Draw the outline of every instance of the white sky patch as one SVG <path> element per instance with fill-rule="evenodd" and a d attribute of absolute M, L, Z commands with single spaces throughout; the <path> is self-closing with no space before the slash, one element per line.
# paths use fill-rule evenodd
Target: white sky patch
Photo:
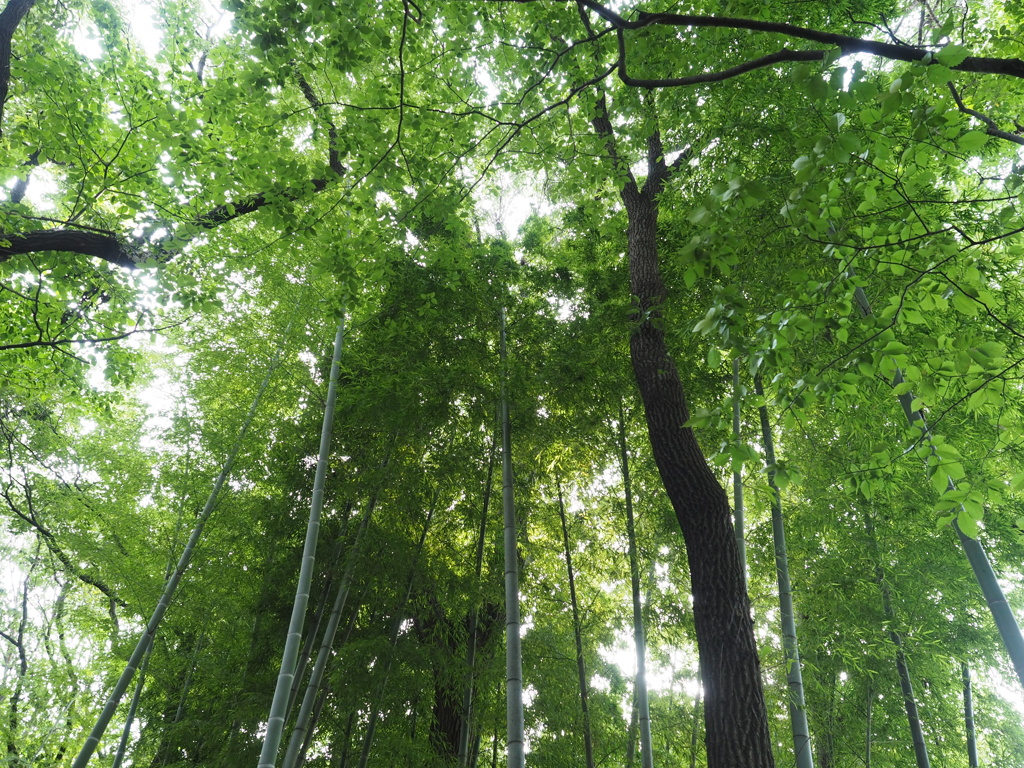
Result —
<path fill-rule="evenodd" d="M 136 1 L 125 7 L 124 18 L 132 36 L 150 60 L 154 59 L 161 49 L 163 42 L 163 34 L 159 27 L 153 3 Z"/>
<path fill-rule="evenodd" d="M 87 21 L 83 21 L 78 26 L 72 36 L 72 42 L 77 52 L 87 58 L 95 60 L 100 58 L 103 54 L 103 47 L 100 41 L 97 28 L 92 22 Z"/>
<path fill-rule="evenodd" d="M 52 212 L 56 210 L 54 200 L 57 196 L 59 191 L 57 179 L 48 163 L 32 169 L 28 184 L 25 193 L 24 202 L 39 212 Z M 10 191 L 16 183 L 16 179 L 12 178 L 6 182 L 6 186 Z"/>
<path fill-rule="evenodd" d="M 535 213 L 546 215 L 551 212 L 551 207 L 543 200 L 539 190 L 534 183 L 505 172 L 501 172 L 488 183 L 488 191 L 478 202 L 476 208 L 482 217 L 481 228 L 488 236 L 515 237 L 527 218 Z"/>

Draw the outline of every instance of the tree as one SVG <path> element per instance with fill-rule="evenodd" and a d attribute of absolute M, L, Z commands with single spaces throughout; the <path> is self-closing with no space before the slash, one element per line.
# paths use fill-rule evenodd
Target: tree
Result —
<path fill-rule="evenodd" d="M 717 461 L 751 461 L 739 444 L 716 453 L 723 350 L 785 372 L 792 384 L 774 384 L 789 455 L 804 424 L 833 450 L 846 438 L 858 446 L 836 489 L 863 502 L 890 492 L 920 448 L 876 395 L 897 370 L 952 439 L 937 444 L 931 475 L 957 476 L 956 492 L 913 484 L 919 505 L 987 522 L 979 537 L 1010 530 L 1021 484 L 1003 484 L 1019 454 L 1016 209 L 1021 179 L 999 148 L 1021 138 L 1011 118 L 1020 70 L 1010 5 L 973 17 L 924 7 L 911 33 L 851 22 L 904 8 L 867 3 L 801 8 L 734 3 L 736 17 L 614 11 L 596 2 L 361 6 L 342 22 L 332 5 L 283 2 L 236 3 L 233 32 L 200 31 L 188 2 L 160 5 L 164 45 L 150 58 L 114 8 L 95 4 L 36 5 L 12 0 L 0 14 L 3 168 L 9 193 L 0 210 L 5 435 L 9 447 L 4 497 L 16 533 L 39 537 L 55 573 L 89 596 L 89 615 L 117 640 L 123 618 L 138 615 L 164 570 L 160 558 L 141 554 L 152 530 L 171 540 L 170 507 L 186 507 L 230 433 L 239 384 L 227 375 L 262 359 L 260 329 L 277 326 L 299 283 L 324 305 L 303 308 L 286 386 L 274 393 L 268 429 L 246 444 L 230 511 L 210 548 L 182 605 L 191 615 L 260 617 L 236 637 L 172 621 L 155 650 L 143 748 L 168 759 L 212 760 L 251 749 L 268 656 L 278 655 L 280 588 L 296 558 L 293 512 L 309 499 L 299 458 L 309 455 L 304 415 L 325 381 L 322 321 L 349 295 L 360 339 L 339 407 L 347 431 L 333 452 L 330 527 L 379 466 L 382 444 L 396 433 L 395 484 L 413 499 L 425 488 L 407 475 L 459 435 L 466 466 L 442 462 L 466 486 L 480 481 L 479 433 L 495 390 L 492 284 L 507 283 L 520 308 L 523 370 L 513 371 L 525 443 L 539 439 L 543 393 L 526 363 L 553 349 L 537 329 L 555 326 L 554 307 L 596 308 L 603 350 L 628 343 L 658 469 L 686 541 L 704 688 L 709 764 L 771 765 L 771 736 L 747 595 Z M 495 168 L 539 174 L 552 194 L 555 249 L 514 280 L 481 249 L 465 201 Z M 414 643 L 399 637 L 393 709 L 428 716 L 440 736 L 442 714 L 460 696 L 468 603 L 425 588 Z M 153 362 L 137 350 L 146 331 L 187 323 L 168 337 L 194 357 L 172 460 L 129 443 L 144 430 L 142 408 L 116 402 Z M 370 645 L 396 594 L 365 579 L 351 637 Z M 321 728 L 348 744 L 368 687 L 324 700 Z M 412 511 L 395 489 L 385 499 L 394 516 L 374 532 L 381 554 L 409 538 L 397 523 Z M 259 584 L 234 595 L 214 575 L 242 551 Z M 378 739 L 428 751 L 416 716 L 404 730 L 391 718 Z M 449 552 L 425 580 L 466 586 L 470 571 Z M 202 685 L 211 646 L 244 675 Z M 564 363 L 569 388 L 592 389 L 583 354 Z M 769 35 L 823 46 L 761 55 Z M 72 442 L 85 418 L 103 427 L 85 455 Z M 234 725 L 223 739 L 208 714 L 230 699 Z M 433 692 L 427 694 L 412 657 L 430 648 Z M 856 289 L 869 293 L 878 315 L 854 322 Z M 490 734 L 494 691 L 486 692 L 474 728 Z M 578 465 L 579 483 L 597 482 L 605 461 Z M 592 429 L 589 407 L 573 402 L 573 429 Z M 890 64 L 836 61 L 851 51 L 882 58 Z M 57 189 L 50 204 L 30 193 L 48 178 Z M 887 716 L 857 680 L 876 726 Z M 861 439 L 864 429 L 887 433 L 888 448 Z M 99 53 L 82 54 L 80 39 L 92 28 Z M 821 646 L 807 655 L 844 672 Z M 1014 552 L 1010 537 L 987 542 L 998 553 Z M 971 630 L 988 625 L 957 606 Z M 345 669 L 358 675 L 359 642 Z M 825 406 L 870 420 L 833 418 Z"/>

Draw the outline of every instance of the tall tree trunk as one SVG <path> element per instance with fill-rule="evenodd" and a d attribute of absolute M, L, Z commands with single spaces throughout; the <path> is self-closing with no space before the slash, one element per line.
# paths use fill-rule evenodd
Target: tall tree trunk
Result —
<path fill-rule="evenodd" d="M 686 426 L 689 411 L 682 382 L 667 348 L 661 307 L 668 295 L 660 273 L 658 246 L 658 200 L 670 176 L 692 155 L 689 146 L 667 165 L 659 131 L 655 130 L 647 139 L 646 179 L 641 187 L 631 169 L 632 162 L 619 154 L 605 96 L 600 93 L 592 123 L 595 133 L 604 140 L 610 167 L 627 215 L 627 246 L 631 294 L 636 302 L 630 345 L 632 367 L 644 407 L 653 456 L 683 534 L 688 556 L 695 626 L 703 687 L 708 768 L 775 768 L 750 606 L 727 495 L 709 466 L 692 429 Z M 590 24 L 581 10 L 584 25 Z"/>
<path fill-rule="evenodd" d="M 312 578 L 319 531 L 326 473 L 328 466 L 339 370 L 344 337 L 344 317 L 336 329 L 319 449 L 309 516 L 300 569 L 280 670 L 271 704 L 266 731 L 258 764 L 259 768 L 274 768 L 283 734 L 292 683 L 295 675 Z"/>
<path fill-rule="evenodd" d="M 781 502 L 781 493 L 776 481 L 776 459 L 772 432 L 760 374 L 755 374 L 754 379 L 755 393 L 763 403 L 758 407 L 765 456 L 768 482 L 771 492 L 771 511 L 774 548 L 788 691 L 788 706 L 797 768 L 814 768 L 813 755 L 808 726 L 800 660 L 796 630 Z"/>
<path fill-rule="evenodd" d="M 888 635 L 896 650 L 896 663 L 899 680 L 915 754 L 917 768 L 930 768 L 930 763 L 909 671 L 903 646 L 902 637 L 896 628 L 896 618 L 891 599 L 891 592 L 883 571 L 872 519 L 870 514 L 865 510 L 865 527 L 870 541 L 875 551 L 875 578 L 881 592 L 884 615 L 889 626 Z"/>
<path fill-rule="evenodd" d="M 575 575 L 572 563 L 570 541 L 560 480 L 556 478 L 559 514 L 562 532 L 564 553 L 565 555 L 572 613 L 576 655 L 577 672 L 582 716 L 586 766 L 590 768 L 595 768 L 588 696 L 588 687 L 582 641 L 582 631 L 575 584 Z"/>
<path fill-rule="evenodd" d="M 642 611 L 640 576 L 636 539 L 631 480 L 629 469 L 628 450 L 625 434 L 624 410 L 620 401 L 619 412 L 618 437 L 620 456 L 620 468 L 623 479 L 627 525 L 628 558 L 630 571 L 636 665 L 635 687 L 641 751 L 641 768 L 653 768 L 653 746 L 651 736 L 649 704 L 646 676 L 646 644 Z"/>
<path fill-rule="evenodd" d="M 651 137 L 648 162 L 649 176 L 641 192 L 632 180 L 621 191 L 628 219 L 628 244 L 631 290 L 639 303 L 637 322 L 630 339 L 631 360 L 644 407 L 653 455 L 685 540 L 689 565 L 695 625 L 704 695 L 708 768 L 772 768 L 774 764 L 750 606 L 727 497 L 706 460 L 691 428 L 684 426 L 690 417 L 680 376 L 668 352 L 659 308 L 666 296 L 658 264 L 658 197 L 665 177 L 663 153 L 659 137 Z"/>
<path fill-rule="evenodd" d="M 746 559 L 744 507 L 742 476 L 742 466 L 737 461 L 733 473 L 734 528 L 737 546 L 743 575 L 746 581 Z M 736 445 L 740 445 L 741 437 L 741 413 L 740 362 L 738 358 L 734 358 L 732 362 L 733 372 L 733 439 Z"/>
<path fill-rule="evenodd" d="M 969 768 L 978 768 L 978 759 L 974 718 L 971 676 L 969 665 L 965 662 L 961 662 L 961 669 L 963 688 L 965 726 L 969 764 Z"/>
<path fill-rule="evenodd" d="M 479 604 L 475 602 L 469 622 L 467 648 L 467 677 L 463 694 L 462 721 L 460 726 L 457 763 L 459 768 L 467 768 L 470 755 L 469 744 L 471 731 L 472 707 L 474 688 L 473 682 L 476 662 L 476 637 L 479 620 Z M 493 438 L 489 455 L 486 479 L 483 494 L 481 515 L 477 541 L 475 565 L 475 587 L 479 589 L 481 582 L 487 519 L 489 508 L 497 443 Z"/>
<path fill-rule="evenodd" d="M 522 661 L 521 652 L 519 592 L 519 570 L 517 540 L 517 528 L 513 490 L 513 477 L 511 451 L 511 429 L 507 385 L 507 356 L 505 311 L 502 307 L 500 321 L 500 358 L 502 366 L 501 410 L 502 426 L 502 458 L 505 583 L 506 631 L 507 764 L 507 768 L 525 768 L 524 737 L 524 718 L 522 692 Z"/>

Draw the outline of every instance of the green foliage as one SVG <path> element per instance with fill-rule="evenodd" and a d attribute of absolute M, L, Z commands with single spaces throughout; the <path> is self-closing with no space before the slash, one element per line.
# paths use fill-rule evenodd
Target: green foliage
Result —
<path fill-rule="evenodd" d="M 784 668 L 774 613 L 774 566 L 752 391 L 731 392 L 730 360 L 764 377 L 780 437 L 776 480 L 783 489 L 812 735 L 821 765 L 862 766 L 869 710 L 874 766 L 904 765 L 908 743 L 889 630 L 902 634 L 936 765 L 967 765 L 960 715 L 959 661 L 978 671 L 976 702 L 981 754 L 990 765 L 1024 766 L 1024 740 L 995 631 L 948 528 L 952 520 L 988 547 L 1019 613 L 1023 493 L 1021 162 L 997 130 L 1019 135 L 1021 81 L 954 70 L 969 56 L 1023 58 L 1021 3 L 913 8 L 882 2 L 694 4 L 678 11 L 743 16 L 865 36 L 882 15 L 933 53 L 916 64 L 847 56 L 770 68 L 697 88 L 638 91 L 601 77 L 618 51 L 612 33 L 590 37 L 574 7 L 547 3 L 336 4 L 325 0 L 225 2 L 225 24 L 204 3 L 176 0 L 153 4 L 155 30 L 112 3 L 37 2 L 17 30 L 0 140 L 0 241 L 45 228 L 106 235 L 144 264 L 134 271 L 76 251 L 0 255 L 0 480 L 2 522 L 0 730 L 11 763 L 69 764 L 137 637 L 279 341 L 285 360 L 153 652 L 129 754 L 133 764 L 228 766 L 255 762 L 298 565 L 332 330 L 342 310 L 350 318 L 312 611 L 338 585 L 360 512 L 376 501 L 308 762 L 325 768 L 356 760 L 371 705 L 381 710 L 373 762 L 447 766 L 466 679 L 478 693 L 470 729 L 480 765 L 503 752 L 499 485 L 493 478 L 481 580 L 473 567 L 499 390 L 497 312 L 507 310 L 522 567 L 531 764 L 561 766 L 583 761 L 574 649 L 554 484 L 568 489 L 595 744 L 603 766 L 626 764 L 632 684 L 622 662 L 631 620 L 620 482 L 612 425 L 626 404 L 650 655 L 659 682 L 651 696 L 657 763 L 704 764 L 686 555 L 645 436 L 628 363 L 629 337 L 641 319 L 629 290 L 627 221 L 617 197 L 657 132 L 670 162 L 692 145 L 659 199 L 660 270 L 668 290 L 657 312 L 692 407 L 690 421 L 717 472 L 744 471 L 749 499 L 750 585 L 772 717 L 785 713 Z M 668 77 L 722 70 L 780 47 L 776 35 L 661 25 L 627 33 L 633 76 Z M 516 234 L 487 219 L 474 205 L 513 176 L 527 179 L 534 212 Z M 402 606 L 416 541 L 428 507 L 436 513 L 408 606 Z M 593 127 L 607 109 L 616 133 L 617 164 Z M 898 396 L 927 418 L 931 437 L 906 422 Z M 476 668 L 468 669 L 469 617 L 480 615 Z M 407 622 L 387 663 L 388 631 L 396 615 Z M 744 409 L 741 439 L 731 437 L 732 397 Z M 882 612 L 879 573 L 892 597 L 895 620 Z"/>

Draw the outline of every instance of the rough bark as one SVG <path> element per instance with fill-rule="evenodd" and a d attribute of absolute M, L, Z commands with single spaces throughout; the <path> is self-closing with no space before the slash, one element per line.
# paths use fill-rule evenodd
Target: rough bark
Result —
<path fill-rule="evenodd" d="M 656 194 L 661 189 L 651 176 L 641 192 L 628 183 L 622 195 L 628 216 L 628 244 L 631 291 L 638 299 L 642 316 L 630 340 L 631 361 L 643 403 L 654 457 L 668 496 L 676 514 L 687 548 L 701 675 L 705 693 L 706 744 L 709 768 L 756 768 L 774 766 L 752 619 L 726 493 L 709 467 L 692 430 L 684 425 L 690 417 L 681 380 L 666 345 L 664 331 L 656 320 L 665 289 L 659 272 L 657 239 L 658 210 Z"/>
<path fill-rule="evenodd" d="M 654 132 L 647 140 L 646 179 L 641 188 L 627 161 L 619 155 L 605 97 L 600 95 L 593 123 L 594 132 L 602 138 L 614 176 L 625 180 L 619 191 L 627 216 L 627 249 L 631 292 L 637 304 L 630 342 L 631 361 L 644 409 L 653 456 L 684 537 L 690 573 L 695 625 L 704 697 L 705 736 L 708 768 L 773 768 L 774 763 L 755 637 L 743 570 L 726 492 L 712 472 L 691 428 L 686 427 L 689 411 L 682 382 L 666 343 L 660 307 L 668 294 L 660 273 L 658 246 L 658 199 L 670 175 L 692 155 L 689 147 L 667 165 L 659 132 Z"/>
<path fill-rule="evenodd" d="M 625 161 L 618 156 L 614 132 L 602 97 L 593 126 L 603 139 L 615 173 L 627 179 L 619 191 L 628 219 L 628 255 L 631 293 L 638 304 L 630 341 L 631 362 L 644 407 L 653 456 L 684 537 L 690 570 L 695 626 L 705 700 L 704 709 L 708 768 L 769 768 L 774 764 L 750 606 L 726 492 L 711 470 L 691 428 L 684 426 L 690 415 L 682 382 L 667 347 L 660 309 L 667 292 L 660 273 L 658 249 L 658 198 L 672 172 L 691 155 L 688 149 L 668 166 L 658 132 L 648 138 L 647 178 L 641 189 Z"/>

